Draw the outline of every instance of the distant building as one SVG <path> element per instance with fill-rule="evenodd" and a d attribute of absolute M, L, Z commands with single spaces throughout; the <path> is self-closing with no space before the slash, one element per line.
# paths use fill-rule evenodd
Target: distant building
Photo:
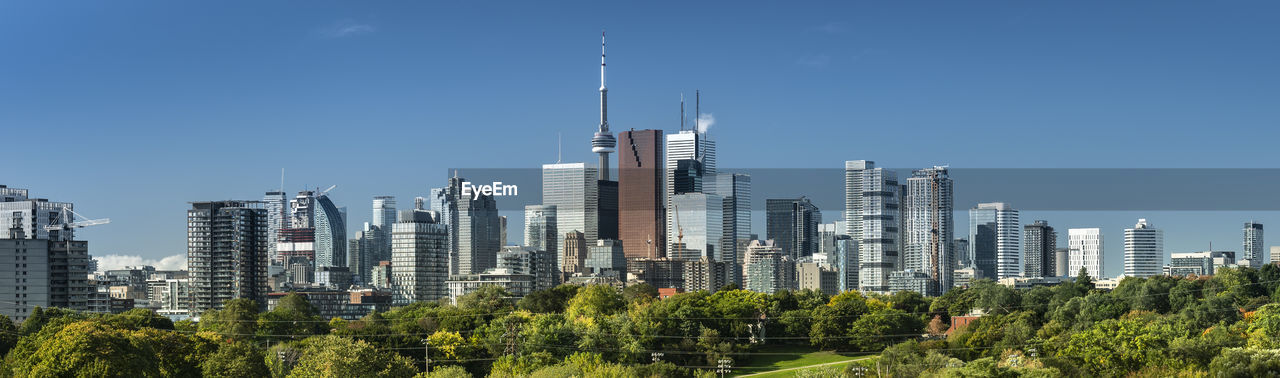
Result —
<path fill-rule="evenodd" d="M 585 263 L 586 268 L 585 272 L 595 276 L 610 277 L 625 281 L 627 274 L 627 263 L 624 252 L 624 246 L 620 241 L 614 240 L 598 240 L 596 245 L 590 247 Z"/>
<path fill-rule="evenodd" d="M 1132 229 L 1125 229 L 1124 240 L 1124 275 L 1132 277 L 1148 277 L 1161 274 L 1161 268 L 1164 256 L 1163 247 L 1163 231 L 1153 227 L 1144 219 L 1139 219 L 1138 223 Z"/>
<path fill-rule="evenodd" d="M 1064 276 L 1060 277 L 1012 277 L 999 280 L 999 284 L 1017 289 L 1028 289 L 1040 286 L 1054 286 L 1069 281 L 1074 280 L 1074 277 L 1067 277 Z"/>
<path fill-rule="evenodd" d="M 751 227 L 751 176 L 747 174 L 731 173 L 719 173 L 708 178 L 705 189 L 709 193 L 717 195 L 723 198 L 723 210 L 721 218 L 723 223 L 720 251 L 718 261 L 729 262 L 742 265 L 746 247 L 752 239 L 750 233 Z M 742 278 L 735 274 L 735 282 Z"/>
<path fill-rule="evenodd" d="M 1272 264 L 1280 264 L 1280 246 L 1270 246 L 1270 260 Z"/>
<path fill-rule="evenodd" d="M 448 239 L 449 231 L 446 225 L 440 222 L 439 213 L 431 211 L 415 209 L 400 211 L 397 222 L 392 226 L 392 259 L 390 265 L 393 300 L 396 305 L 405 305 L 421 301 L 430 301 L 445 297 L 448 293 L 444 281 L 448 277 L 449 261 Z"/>
<path fill-rule="evenodd" d="M 536 249 L 546 251 L 552 255 L 554 259 L 558 259 L 556 255 L 560 249 L 559 236 L 556 226 L 556 206 L 552 205 L 525 205 L 524 245 Z M 556 265 L 557 272 L 562 268 Z"/>
<path fill-rule="evenodd" d="M 497 253 L 501 246 L 501 222 L 495 198 L 484 193 L 458 201 L 457 216 L 457 273 L 461 274 L 472 273 L 478 273 L 496 266 Z"/>
<path fill-rule="evenodd" d="M 955 287 L 969 287 L 976 278 L 980 277 L 977 268 L 970 266 L 971 267 L 960 268 L 956 269 L 953 275 L 955 282 Z"/>
<path fill-rule="evenodd" d="M 1019 276 L 1022 267 L 1019 257 L 1022 252 L 1020 245 L 1021 236 L 1019 212 L 1005 203 L 980 203 L 970 211 L 970 244 L 972 259 L 984 278 L 998 279 Z"/>
<path fill-rule="evenodd" d="M 220 309 L 227 300 L 242 298 L 263 302 L 268 290 L 267 276 L 268 254 L 268 218 L 264 204 L 257 201 L 211 201 L 207 202 L 191 202 L 192 208 L 187 211 L 187 258 L 189 269 L 191 301 L 191 313 L 197 314 L 209 309 Z"/>
<path fill-rule="evenodd" d="M 746 262 L 743 267 L 744 289 L 757 292 L 769 294 L 783 290 L 793 290 L 796 284 L 795 277 L 795 262 L 783 252 L 782 248 L 775 245 L 772 240 L 762 241 L 752 241 L 747 250 Z"/>
<path fill-rule="evenodd" d="M 1046 221 L 1038 220 L 1032 224 L 1024 226 L 1023 237 L 1025 242 L 1024 246 L 1025 266 L 1024 277 L 1057 277 L 1057 254 L 1056 249 L 1057 235 L 1053 228 Z"/>
<path fill-rule="evenodd" d="M 528 247 L 506 246 L 498 254 L 498 268 L 504 269 L 516 274 L 532 275 L 534 283 L 533 290 L 545 290 L 554 287 L 558 281 L 557 272 L 554 268 L 554 261 L 549 252 Z"/>
<path fill-rule="evenodd" d="M 267 311 L 273 311 L 278 305 L 280 300 L 290 294 L 296 294 L 305 298 L 315 308 L 317 315 L 324 319 L 339 318 L 349 320 L 357 320 L 375 311 L 384 312 L 391 308 L 392 296 L 389 292 L 366 289 L 342 290 L 315 288 L 288 292 L 275 292 L 267 294 Z"/>
<path fill-rule="evenodd" d="M 733 271 L 739 268 L 737 263 L 716 261 L 704 257 L 697 260 L 683 261 L 684 286 L 681 288 L 688 292 L 703 291 L 713 292 L 730 283 L 734 283 L 734 278 L 738 275 Z"/>
<path fill-rule="evenodd" d="M 845 216 L 847 233 L 859 248 L 858 290 L 883 294 L 889 292 L 889 272 L 900 269 L 900 214 L 900 189 L 895 171 L 875 167 L 874 162 L 865 160 L 845 161 Z"/>
<path fill-rule="evenodd" d="M 728 261 L 736 258 L 724 254 L 723 248 L 727 245 L 731 245 L 725 238 L 723 215 L 724 198 L 716 194 L 696 193 L 680 193 L 672 196 L 670 211 L 674 214 L 674 221 L 668 231 L 669 243 L 667 250 L 668 256 L 675 259 L 696 260 L 706 257 L 715 261 Z"/>
<path fill-rule="evenodd" d="M 957 251 L 957 267 L 973 267 L 974 263 L 969 239 L 963 238 L 953 239 L 951 248 L 953 251 Z"/>
<path fill-rule="evenodd" d="M 392 286 L 392 270 L 390 261 L 381 261 L 371 269 L 371 276 L 368 282 L 368 284 L 374 288 L 391 290 Z"/>
<path fill-rule="evenodd" d="M 953 286 L 952 277 L 955 268 L 956 252 L 951 250 L 954 231 L 953 206 L 953 182 L 949 177 L 947 167 L 936 166 L 931 168 L 916 170 L 907 181 L 905 202 L 902 206 L 905 236 L 903 244 L 905 248 L 903 259 L 905 268 L 926 275 L 930 281 L 930 290 L 921 293 L 927 295 L 942 295 Z M 971 245 L 978 242 L 971 239 Z"/>
<path fill-rule="evenodd" d="M 1165 274 L 1172 276 L 1210 276 L 1215 274 L 1216 269 L 1236 264 L 1235 253 L 1231 251 L 1202 251 L 1204 252 L 1174 253 L 1171 255 L 1170 264 L 1165 267 Z"/>
<path fill-rule="evenodd" d="M 1070 259 L 1069 254 L 1069 248 L 1055 248 L 1055 275 L 1061 277 L 1071 276 L 1071 272 L 1069 270 Z"/>
<path fill-rule="evenodd" d="M 275 261 L 282 261 L 277 259 L 277 244 L 280 240 L 279 230 L 289 227 L 289 207 L 285 192 L 281 191 L 269 191 L 265 193 L 263 200 L 268 216 L 268 248 L 269 258 Z"/>
<path fill-rule="evenodd" d="M 627 264 L 628 278 L 629 283 L 637 281 L 647 283 L 656 288 L 678 288 L 683 289 L 685 285 L 685 260 L 679 260 L 667 258 L 650 259 L 645 257 L 637 259 L 629 259 Z"/>
<path fill-rule="evenodd" d="M 789 257 L 793 261 L 819 252 L 819 224 L 821 224 L 821 212 L 809 199 L 803 197 L 792 199 L 766 199 L 766 234 L 768 239 L 772 240 L 781 248 L 784 255 Z"/>
<path fill-rule="evenodd" d="M 802 290 L 807 289 L 824 293 L 828 295 L 834 295 L 839 293 L 839 273 L 837 270 L 828 268 L 812 262 L 802 262 L 797 264 L 796 273 L 798 280 L 798 289 Z"/>
<path fill-rule="evenodd" d="M 859 250 L 857 242 L 848 235 L 837 235 L 834 242 L 835 247 L 833 254 L 830 258 L 838 273 L 838 289 L 840 292 L 857 290 L 859 287 Z"/>
<path fill-rule="evenodd" d="M 589 252 L 585 236 L 581 231 L 573 230 L 564 234 L 564 241 L 562 244 L 563 255 L 560 260 L 562 264 L 560 268 L 563 277 L 568 277 L 578 273 L 582 273 L 587 255 Z"/>
<path fill-rule="evenodd" d="M 618 141 L 621 147 L 618 156 L 618 212 L 619 237 L 623 245 L 623 250 L 628 258 L 656 258 L 665 256 L 666 236 L 663 181 L 664 176 L 662 130 L 630 130 L 619 133 Z"/>
<path fill-rule="evenodd" d="M 514 300 L 521 298 L 535 290 L 536 284 L 534 275 L 519 274 L 503 268 L 494 268 L 478 274 L 451 275 L 446 283 L 449 291 L 449 297 L 452 303 L 456 304 L 459 298 L 486 286 L 500 286 L 509 292 Z"/>
<path fill-rule="evenodd" d="M 895 271 L 890 274 L 890 289 L 892 292 L 911 291 L 919 293 L 926 296 L 935 296 L 940 295 L 935 290 L 935 285 L 929 275 L 923 272 L 911 270 Z"/>
<path fill-rule="evenodd" d="M 1090 277 L 1095 280 L 1101 279 L 1104 266 L 1104 259 L 1103 236 L 1098 228 L 1073 228 L 1068 230 L 1069 261 L 1068 270 L 1068 276 L 1076 276 L 1082 267 Z"/>
<path fill-rule="evenodd" d="M 1252 268 L 1260 268 L 1264 262 L 1263 248 L 1264 244 L 1263 233 L 1263 224 L 1255 222 L 1246 222 L 1244 226 L 1243 249 L 1240 257 L 1241 263 L 1245 263 Z"/>
<path fill-rule="evenodd" d="M 599 227 L 598 168 L 582 163 L 565 163 L 563 164 L 543 164 L 542 169 L 542 205 L 556 206 L 556 230 L 560 236 L 575 231 L 582 233 L 584 243 L 592 243 L 599 238 Z M 556 265 L 563 267 L 567 265 L 563 246 L 554 252 L 557 259 Z M 580 252 L 586 252 L 584 247 Z"/>

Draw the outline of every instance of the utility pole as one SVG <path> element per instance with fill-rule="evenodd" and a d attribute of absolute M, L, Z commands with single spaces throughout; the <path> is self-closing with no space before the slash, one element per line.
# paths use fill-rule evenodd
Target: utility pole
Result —
<path fill-rule="evenodd" d="M 424 372 L 430 374 L 430 365 L 429 348 L 430 344 L 428 339 L 424 338 L 420 341 L 424 344 Z"/>
<path fill-rule="evenodd" d="M 716 372 L 719 373 L 721 378 L 724 378 L 725 374 L 731 372 L 733 361 L 732 359 L 722 358 L 717 361 L 718 363 Z"/>

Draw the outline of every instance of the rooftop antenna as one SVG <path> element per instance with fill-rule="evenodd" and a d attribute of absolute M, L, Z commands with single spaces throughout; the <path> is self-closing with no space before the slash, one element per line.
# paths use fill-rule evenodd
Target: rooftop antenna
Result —
<path fill-rule="evenodd" d="M 285 168 L 282 167 L 281 170 L 280 187 L 279 192 L 283 193 L 284 182 L 285 172 Z"/>
<path fill-rule="evenodd" d="M 561 134 L 559 131 L 557 134 L 557 164 L 560 164 L 562 159 L 562 147 Z"/>
<path fill-rule="evenodd" d="M 683 92 L 681 92 L 680 97 L 680 130 L 684 132 L 686 119 L 685 112 L 685 105 Z"/>
<path fill-rule="evenodd" d="M 701 132 L 700 125 L 700 90 L 695 90 L 695 131 Z"/>

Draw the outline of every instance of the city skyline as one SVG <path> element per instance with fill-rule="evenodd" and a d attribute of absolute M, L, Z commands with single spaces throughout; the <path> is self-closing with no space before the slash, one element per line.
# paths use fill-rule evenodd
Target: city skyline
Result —
<path fill-rule="evenodd" d="M 293 103 L 285 99 L 317 88 L 301 80 L 370 66 L 331 58 L 362 52 L 378 61 L 397 62 L 393 45 L 417 38 L 411 20 L 379 9 L 354 18 L 348 9 L 327 9 L 284 26 L 227 14 L 275 44 L 293 44 L 298 57 L 260 51 L 269 45 L 200 50 L 237 64 L 262 61 L 263 67 L 227 69 L 205 63 L 174 61 L 189 45 L 166 53 L 164 40 L 147 36 L 157 25 L 113 29 L 88 41 L 149 54 L 155 60 L 133 70 L 112 65 L 128 57 L 67 38 L 97 25 L 121 22 L 94 18 L 71 30 L 52 32 L 43 24 L 36 42 L 87 49 L 95 59 L 81 63 L 8 35 L 0 40 L 26 57 L 5 63 L 9 91 L 0 96 L 16 110 L 0 116 L 0 123 L 26 125 L 12 130 L 18 139 L 51 127 L 69 128 L 62 145 L 78 153 L 65 156 L 19 145 L 17 154 L 46 157 L 67 167 L 56 174 L 22 169 L 5 176 L 8 184 L 75 201 L 86 215 L 113 218 L 114 224 L 84 231 L 80 237 L 94 241 L 92 255 L 135 255 L 155 261 L 183 253 L 182 217 L 188 202 L 212 199 L 255 199 L 277 188 L 288 193 L 338 184 L 331 198 L 350 211 L 347 232 L 353 234 L 369 218 L 367 202 L 375 195 L 394 195 L 403 203 L 444 184 L 448 166 L 511 166 L 510 160 L 462 149 L 408 154 L 410 141 L 481 136 L 440 126 L 473 121 L 479 104 L 525 115 L 517 122 L 494 113 L 481 125 L 502 132 L 482 139 L 529 169 L 555 162 L 559 139 L 565 162 L 592 162 L 586 135 L 597 128 L 594 33 L 606 26 L 611 32 L 614 131 L 652 128 L 675 132 L 677 95 L 701 89 L 707 119 L 723 172 L 733 167 L 838 167 L 844 160 L 869 159 L 891 167 L 950 165 L 968 167 L 1168 167 L 1267 166 L 1262 143 L 1271 129 L 1262 125 L 1275 114 L 1255 88 L 1271 87 L 1261 65 L 1277 53 L 1248 48 L 1261 19 L 1234 12 L 1232 22 L 1214 19 L 1218 34 L 1193 40 L 1203 54 L 1218 50 L 1237 58 L 1227 63 L 1199 55 L 1185 60 L 1186 51 L 1143 33 L 1120 34 L 1122 40 L 1158 42 L 1140 51 L 1115 54 L 1115 35 L 1065 35 L 1054 29 L 1053 6 L 968 14 L 972 22 L 999 19 L 1009 22 L 963 35 L 973 38 L 1024 29 L 1042 38 L 1099 43 L 1092 47 L 1065 48 L 1058 53 L 1107 51 L 1092 71 L 1049 60 L 1022 61 L 1030 67 L 1111 78 L 1105 94 L 1034 70 L 1001 72 L 988 65 L 1009 57 L 997 52 L 947 64 L 927 61 L 929 46 L 945 53 L 943 28 L 969 25 L 952 20 L 922 31 L 910 47 L 889 23 L 873 20 L 871 14 L 911 14 L 911 9 L 880 5 L 846 18 L 808 19 L 794 15 L 757 32 L 718 18 L 725 31 L 712 32 L 713 25 L 695 25 L 692 31 L 715 43 L 691 41 L 637 22 L 653 11 L 612 19 L 590 19 L 520 37 L 490 32 L 462 33 L 462 41 L 484 42 L 486 51 L 475 52 L 465 43 L 431 45 L 461 61 L 487 63 L 465 72 L 475 75 L 503 74 L 502 91 L 479 90 L 464 80 L 430 81 L 440 75 L 424 74 L 413 90 L 375 75 L 332 79 L 333 87 Z M 1117 275 L 1122 230 L 1136 218 L 1150 218 L 1166 230 L 1166 254 L 1204 250 L 1213 242 L 1239 250 L 1239 224 L 1250 219 L 1265 224 L 1274 212 L 1024 212 L 1023 219 L 1045 219 L 1061 229 L 1099 226 L 1107 237 L 1105 275 Z M 1020 159 L 970 152 L 1000 143 L 957 132 L 965 125 L 1009 131 L 1029 124 L 1044 132 L 1062 127 L 1061 144 L 1087 139 L 1099 147 L 1089 154 L 1069 154 L 1052 145 L 1004 150 Z M 1134 23 L 1176 35 L 1178 22 L 1197 18 L 1193 9 L 1171 10 L 1167 20 L 1122 18 L 1129 10 L 1117 4 L 1112 15 L 1072 15 L 1120 31 Z M 938 136 L 910 142 L 945 146 L 920 155 L 889 144 L 848 151 L 856 136 L 886 136 L 885 125 Z M 269 150 L 259 141 L 244 142 L 245 156 L 205 158 L 208 146 L 170 142 L 220 133 L 278 139 Z M 367 148 L 299 162 L 297 150 L 348 151 L 350 144 L 372 141 L 361 132 L 386 126 L 377 148 L 394 162 L 355 173 Z M 1158 139 L 1162 146 L 1135 154 L 1119 147 L 1129 135 L 1121 125 L 1168 128 L 1171 137 Z M 794 124 L 812 125 L 827 137 L 815 141 L 797 133 L 770 133 L 773 144 L 789 153 L 754 156 L 754 137 Z M 160 96 L 177 89 L 159 81 L 188 69 L 206 70 L 225 85 L 197 78 L 195 95 Z M 897 78 L 915 72 L 938 74 L 955 69 L 990 83 L 953 78 L 940 82 L 872 80 L 867 75 Z M 1158 93 L 1171 89 L 1137 62 L 1163 56 L 1162 74 L 1187 74 L 1175 96 Z M 9 4 L 5 14 L 56 18 L 84 16 L 26 4 Z M 207 35 L 204 24 L 177 26 L 172 32 L 220 43 L 243 40 L 244 35 Z M 793 48 L 768 48 L 776 57 L 746 60 L 748 45 L 760 41 L 798 41 Z M 549 48 L 534 63 L 492 58 L 520 54 L 531 39 Z M 661 61 L 703 48 L 723 50 L 714 58 L 677 65 Z M 304 58 L 328 58 L 291 77 L 280 64 Z M 1038 96 L 1021 97 L 1020 75 L 1034 74 Z M 137 80 L 138 87 L 103 99 L 118 83 L 107 77 Z M 145 10 L 120 17 L 130 21 L 158 21 L 159 12 Z M 264 80 L 276 84 L 245 100 L 232 100 Z M 907 98 L 906 93 L 928 84 L 932 101 Z M 545 78 L 512 77 L 511 71 L 547 69 Z M 1189 156 L 1174 151 L 1215 147 L 1227 152 Z M 446 94 L 497 96 L 484 101 L 448 100 Z M 1007 36 L 977 47 L 1023 46 Z M 31 26 L 15 17 L 2 17 L 1 28 Z M 225 106 L 217 115 L 200 106 L 203 98 Z M 1191 74 L 1216 67 L 1213 82 Z M 907 112 L 914 107 L 929 109 L 937 119 Z M 1259 138 L 1229 138 L 1237 127 Z M 955 229 L 966 229 L 966 215 L 957 211 Z M 835 220 L 843 209 L 825 208 L 826 219 Z M 391 75 L 417 72 L 409 67 L 395 65 Z M 504 9 L 497 19 L 512 19 L 519 9 Z M 977 99 L 962 100 L 974 88 L 986 89 Z M 753 69 L 775 77 L 758 77 L 740 78 Z M 431 114 L 415 108 L 419 103 L 436 104 Z M 371 100 L 353 101 L 353 93 L 372 93 Z M 285 187 L 276 187 L 280 167 L 285 168 Z M 101 10 L 109 14 L 131 10 L 124 5 Z M 869 49 L 880 53 L 849 53 L 850 46 Z M 279 104 L 268 109 L 254 103 L 266 99 Z M 756 220 L 752 231 L 763 235 L 763 222 Z M 822 147 L 787 151 L 788 145 L 813 146 Z M 59 74 L 88 68 L 86 72 L 62 78 Z M 1085 109 L 1081 114 L 1064 114 L 1064 108 Z M 469 32 L 484 27 L 449 25 Z M 449 62 L 426 67 L 447 71 Z M 831 102 L 855 104 L 843 111 Z M 1213 125 L 1212 136 L 1195 131 Z M 85 160 L 83 154 L 103 155 L 101 159 Z M 1221 125 L 1223 113 L 1236 122 Z M 519 210 L 502 214 L 519 220 Z M 603 9 L 584 13 L 626 13 Z M 1104 131 L 1109 138 L 1084 136 Z M 530 92 L 548 90 L 531 101 Z M 1037 17 L 1047 25 L 1026 22 Z"/>

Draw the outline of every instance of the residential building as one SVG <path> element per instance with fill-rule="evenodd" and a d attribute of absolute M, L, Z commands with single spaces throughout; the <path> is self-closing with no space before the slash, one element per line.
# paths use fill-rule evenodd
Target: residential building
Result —
<path fill-rule="evenodd" d="M 1259 268 L 1265 263 L 1263 252 L 1264 254 L 1263 224 L 1251 221 L 1244 224 L 1243 248 L 1240 257 L 1240 262 L 1245 265 L 1255 268 Z"/>
<path fill-rule="evenodd" d="M 798 280 L 798 289 L 803 290 L 807 289 L 821 292 L 827 295 L 834 295 L 840 293 L 839 284 L 839 273 L 837 270 L 822 266 L 820 264 L 812 262 L 802 262 L 797 264 L 796 273 Z"/>
<path fill-rule="evenodd" d="M 517 300 L 534 291 L 536 286 L 536 278 L 532 275 L 515 273 L 508 269 L 500 268 L 493 268 L 477 274 L 450 275 L 447 283 L 450 301 L 456 305 L 459 298 L 487 286 L 498 286 L 503 288 L 511 295 L 511 299 Z"/>
<path fill-rule="evenodd" d="M 277 244 L 280 240 L 280 229 L 289 228 L 289 206 L 285 191 L 269 191 L 265 193 L 263 200 L 268 216 L 268 252 L 269 258 L 273 261 L 279 261 L 277 255 Z"/>
<path fill-rule="evenodd" d="M 1212 276 L 1218 268 L 1236 265 L 1235 253 L 1231 251 L 1202 251 L 1204 252 L 1174 253 L 1171 255 L 1170 264 L 1166 266 L 1164 274 L 1172 276 Z"/>
<path fill-rule="evenodd" d="M 860 266 L 859 261 L 858 243 L 848 235 L 837 235 L 834 242 L 835 248 L 832 257 L 833 264 L 838 272 L 838 289 L 840 292 L 857 290 L 859 287 L 859 270 Z"/>
<path fill-rule="evenodd" d="M 900 249 L 900 190 L 895 171 L 875 167 L 874 162 L 865 160 L 845 161 L 845 217 L 848 235 L 857 243 L 859 250 L 858 288 L 863 292 L 889 293 L 889 273 L 899 269 Z"/>
<path fill-rule="evenodd" d="M 449 231 L 447 226 L 441 222 L 440 214 L 433 211 L 415 209 L 401 211 L 398 216 L 398 220 L 392 227 L 392 254 L 390 266 L 391 284 L 393 302 L 397 305 L 406 305 L 415 302 L 436 300 L 448 295 L 445 279 L 449 276 Z"/>
<path fill-rule="evenodd" d="M 717 261 L 705 257 L 694 260 L 686 260 L 681 262 L 684 266 L 683 270 L 684 284 L 681 289 L 687 292 L 703 291 L 714 292 L 726 285 L 733 282 L 737 275 L 732 271 L 738 268 L 737 263 Z"/>
<path fill-rule="evenodd" d="M 504 246 L 498 254 L 498 268 L 507 270 L 515 274 L 522 274 L 532 276 L 534 285 L 532 290 L 545 290 L 554 287 L 558 281 L 557 272 L 554 268 L 553 259 L 549 252 L 528 247 L 512 246 Z"/>
<path fill-rule="evenodd" d="M 1037 220 L 1032 224 L 1024 226 L 1023 238 L 1025 242 L 1024 246 L 1025 268 L 1023 276 L 1028 277 L 1057 277 L 1057 235 L 1054 229 L 1045 220 Z"/>
<path fill-rule="evenodd" d="M 907 181 L 906 196 L 904 205 L 905 249 L 903 260 L 906 269 L 927 275 L 930 280 L 929 290 L 921 293 L 928 296 L 942 295 L 953 286 L 952 277 L 955 267 L 955 253 L 950 250 L 953 238 L 953 181 L 948 177 L 948 168 L 939 166 L 915 171 Z"/>
<path fill-rule="evenodd" d="M 1068 242 L 1069 254 L 1068 275 L 1074 277 L 1083 268 L 1090 277 L 1095 280 L 1101 279 L 1104 268 L 1104 239 L 1099 228 L 1073 228 L 1068 230 Z"/>
<path fill-rule="evenodd" d="M 795 275 L 795 262 L 783 252 L 782 248 L 777 246 L 772 240 L 764 241 L 751 241 L 747 250 L 746 263 L 743 267 L 744 289 L 757 292 L 769 294 L 782 290 L 793 290 L 796 284 Z"/>
<path fill-rule="evenodd" d="M 191 202 L 192 208 L 187 211 L 187 259 L 190 279 L 191 313 L 197 314 L 209 309 L 220 309 L 225 301 L 240 298 L 251 299 L 262 303 L 268 290 L 267 280 L 268 252 L 268 217 L 265 206 L 261 201 L 221 201 Z"/>
<path fill-rule="evenodd" d="M 636 283 L 643 282 L 660 289 L 665 288 L 675 288 L 684 289 L 685 285 L 685 268 L 687 260 L 679 260 L 668 258 L 658 258 L 654 259 L 644 258 L 629 259 L 627 263 L 628 281 Z"/>
<path fill-rule="evenodd" d="M 1021 270 L 1020 256 L 1022 252 L 1020 245 L 1021 236 L 1019 228 L 1019 212 L 1005 203 L 981 203 L 969 211 L 970 219 L 970 246 L 972 250 L 968 252 L 984 278 L 999 279 L 1018 276 Z"/>
<path fill-rule="evenodd" d="M 1163 245 L 1163 231 L 1151 226 L 1146 219 L 1139 219 L 1137 224 L 1132 229 L 1125 229 L 1124 238 L 1124 276 L 1133 277 L 1148 277 L 1161 274 L 1161 268 L 1164 256 Z"/>

